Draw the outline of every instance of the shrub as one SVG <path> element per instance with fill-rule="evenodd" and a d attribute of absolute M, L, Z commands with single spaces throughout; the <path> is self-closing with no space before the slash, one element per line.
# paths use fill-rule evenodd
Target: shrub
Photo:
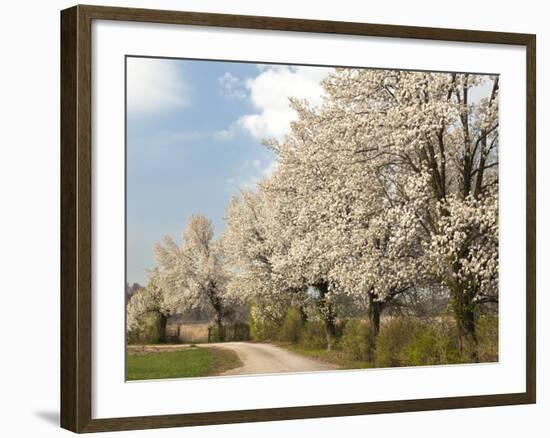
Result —
<path fill-rule="evenodd" d="M 220 333 L 220 328 L 216 325 L 211 325 L 208 329 L 209 332 L 208 337 L 208 341 L 211 342 L 220 342 L 225 339 L 226 331 L 226 327 L 222 325 L 221 329 L 224 333 Z M 225 335 L 221 337 L 221 334 Z"/>
<path fill-rule="evenodd" d="M 444 319 L 440 320 L 394 319 L 382 325 L 381 331 L 376 343 L 376 366 L 387 367 L 410 366 L 462 363 L 460 352 L 456 328 L 453 323 Z"/>
<path fill-rule="evenodd" d="M 301 316 L 299 310 L 291 306 L 288 310 L 282 325 L 279 331 L 279 340 L 287 342 L 297 343 L 300 339 L 303 324 Z"/>
<path fill-rule="evenodd" d="M 375 344 L 374 335 L 371 324 L 365 322 L 360 320 L 352 319 L 347 322 L 344 327 L 342 336 L 340 341 L 340 345 L 343 351 L 352 359 L 357 360 L 372 362 L 374 361 Z"/>
<path fill-rule="evenodd" d="M 476 329 L 477 331 L 478 346 L 477 344 L 478 358 L 479 362 L 493 362 L 498 361 L 499 354 L 498 349 L 499 334 L 498 331 L 499 325 L 498 316 L 486 315 L 482 315 L 478 320 Z"/>
<path fill-rule="evenodd" d="M 234 322 L 230 327 L 230 333 L 226 333 L 228 340 L 235 341 L 246 341 L 250 339 L 250 329 L 248 324 L 243 322 Z"/>
<path fill-rule="evenodd" d="M 279 323 L 275 320 L 260 316 L 260 312 L 255 312 L 252 306 L 249 317 L 248 321 L 249 331 L 249 335 L 251 339 L 255 341 L 276 340 L 278 337 Z"/>
<path fill-rule="evenodd" d="M 327 349 L 327 340 L 324 325 L 321 321 L 315 320 L 304 323 L 301 334 L 301 344 L 309 349 Z"/>
<path fill-rule="evenodd" d="M 418 324 L 408 319 L 397 318 L 387 321 L 381 325 L 381 329 L 376 341 L 376 366 L 383 367 L 396 367 L 408 365 L 408 359 L 406 356 L 405 350 L 415 339 L 418 329 Z"/>
<path fill-rule="evenodd" d="M 140 320 L 138 327 L 131 331 L 127 332 L 127 340 L 129 344 L 154 344 L 158 342 L 159 338 L 159 315 L 155 312 L 149 312 Z"/>
<path fill-rule="evenodd" d="M 454 326 L 444 321 L 439 322 L 435 321 L 429 321 L 418 326 L 416 330 L 416 336 L 412 341 L 405 349 L 406 365 L 427 365 L 444 364 L 461 363 L 458 341 L 458 337 Z"/>

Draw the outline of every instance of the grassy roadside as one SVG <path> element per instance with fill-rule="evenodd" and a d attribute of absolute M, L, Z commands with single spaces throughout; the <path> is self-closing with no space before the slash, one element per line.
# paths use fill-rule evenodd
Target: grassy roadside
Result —
<path fill-rule="evenodd" d="M 337 366 L 343 369 L 357 369 L 372 368 L 373 365 L 369 362 L 351 359 L 345 352 L 335 349 L 331 350 L 321 349 L 313 349 L 305 347 L 301 344 L 287 343 L 277 343 L 277 345 L 292 352 L 314 359 Z"/>
<path fill-rule="evenodd" d="M 191 377 L 200 377 L 218 375 L 226 371 L 243 365 L 236 353 L 228 349 L 199 347 L 190 347 L 180 351 L 139 354 L 128 354 L 127 359 L 127 380 L 138 380 Z"/>

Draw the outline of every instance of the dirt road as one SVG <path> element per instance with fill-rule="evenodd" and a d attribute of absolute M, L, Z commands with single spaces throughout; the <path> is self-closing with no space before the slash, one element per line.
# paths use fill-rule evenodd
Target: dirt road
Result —
<path fill-rule="evenodd" d="M 320 371 L 337 369 L 336 366 L 328 364 L 301 356 L 270 344 L 260 343 L 238 342 L 228 342 L 224 343 L 216 343 L 206 344 L 210 346 L 230 349 L 236 352 L 244 366 L 224 372 L 224 375 L 234 375 L 257 374 L 278 373 L 312 371 Z"/>

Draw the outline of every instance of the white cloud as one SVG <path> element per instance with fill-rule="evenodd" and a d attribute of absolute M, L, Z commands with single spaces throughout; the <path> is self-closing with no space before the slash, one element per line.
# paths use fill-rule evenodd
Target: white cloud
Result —
<path fill-rule="evenodd" d="M 236 133 L 236 128 L 238 127 L 234 124 L 232 124 L 229 128 L 223 129 L 216 131 L 214 131 L 211 135 L 213 139 L 223 141 L 227 141 L 233 139 Z"/>
<path fill-rule="evenodd" d="M 277 161 L 273 159 L 268 160 L 263 162 L 257 159 L 253 160 L 245 160 L 238 170 L 238 176 L 227 179 L 227 190 L 231 192 L 237 192 L 241 190 L 252 191 L 256 190 L 258 183 L 264 179 L 270 177 L 273 173 L 277 165 Z"/>
<path fill-rule="evenodd" d="M 259 139 L 268 138 L 274 138 L 281 140 L 289 133 L 290 123 L 296 116 L 295 112 L 289 106 L 289 98 L 307 99 L 315 106 L 321 104 L 323 93 L 320 83 L 332 69 L 319 67 L 303 67 L 271 66 L 260 71 L 259 75 L 246 81 L 246 88 L 250 91 L 250 101 L 258 111 L 257 113 L 244 115 L 237 122 L 253 136 Z"/>
<path fill-rule="evenodd" d="M 217 79 L 221 87 L 221 94 L 226 97 L 230 99 L 236 99 L 240 100 L 246 98 L 247 94 L 244 88 L 244 84 L 240 79 L 228 72 L 224 73 L 226 74 Z"/>
<path fill-rule="evenodd" d="M 189 88 L 177 67 L 177 62 L 171 60 L 143 58 L 128 58 L 127 63 L 127 107 L 129 112 L 136 114 L 147 114 L 160 112 L 166 110 L 180 108 L 189 105 Z"/>

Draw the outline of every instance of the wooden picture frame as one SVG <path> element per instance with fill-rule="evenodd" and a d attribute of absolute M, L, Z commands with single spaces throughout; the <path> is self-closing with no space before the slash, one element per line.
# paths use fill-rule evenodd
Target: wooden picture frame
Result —
<path fill-rule="evenodd" d="M 203 13 L 104 7 L 79 5 L 61 12 L 61 427 L 76 432 L 91 432 L 296 419 L 479 407 L 536 403 L 536 182 L 536 79 L 535 75 L 536 37 L 530 34 L 509 33 L 326 21 Z M 91 27 L 93 20 L 107 20 L 302 32 L 482 43 L 525 46 L 526 50 L 526 146 L 527 177 L 526 210 L 526 392 L 518 393 L 374 402 L 170 415 L 92 419 L 92 158 L 91 154 L 92 110 L 91 71 L 92 66 Z"/>

